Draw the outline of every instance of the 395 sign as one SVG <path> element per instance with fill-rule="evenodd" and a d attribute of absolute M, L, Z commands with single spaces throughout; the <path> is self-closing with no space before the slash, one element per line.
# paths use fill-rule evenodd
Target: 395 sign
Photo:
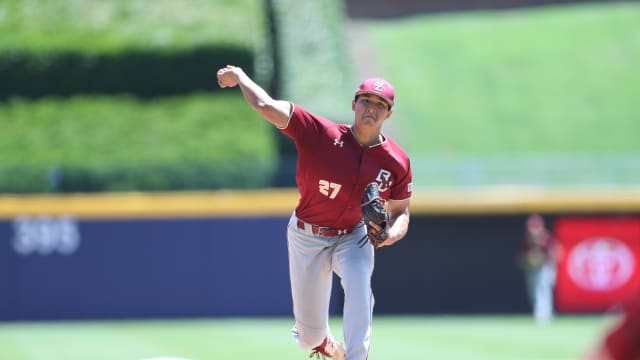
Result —
<path fill-rule="evenodd" d="M 71 217 L 46 217 L 22 217 L 16 218 L 13 222 L 13 247 L 16 252 L 21 255 L 30 255 L 34 254 L 45 255 L 59 254 L 64 255 L 69 255 L 74 253 L 78 249 L 80 242 L 80 234 L 77 222 Z"/>

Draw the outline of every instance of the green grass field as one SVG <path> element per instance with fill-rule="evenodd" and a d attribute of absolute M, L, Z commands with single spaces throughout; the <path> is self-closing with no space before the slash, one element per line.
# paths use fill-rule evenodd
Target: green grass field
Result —
<path fill-rule="evenodd" d="M 289 332 L 294 321 L 287 317 L 258 319 L 230 318 L 190 320 L 36 322 L 0 323 L 0 360 L 137 360 L 162 357 L 175 357 L 195 360 L 231 359 L 290 360 L 307 358 L 307 354 L 297 348 Z M 594 344 L 613 319 L 605 316 L 561 316 L 548 326 L 537 326 L 529 316 L 428 316 L 402 317 L 376 316 L 374 320 L 371 360 L 393 359 L 410 360 L 434 359 L 459 360 L 561 360 L 578 359 Z M 341 334 L 340 318 L 333 318 L 331 328 L 336 335 Z"/>
<path fill-rule="evenodd" d="M 419 153 L 443 154 L 568 153 L 583 154 L 604 153 L 640 153 L 640 144 L 634 135 L 640 133 L 640 103 L 637 98 L 640 91 L 640 3 L 609 3 L 600 5 L 556 6 L 520 10 L 420 16 L 390 21 L 367 23 L 368 32 L 377 49 L 382 73 L 394 81 L 398 90 L 395 118 L 401 128 L 407 147 Z"/>
<path fill-rule="evenodd" d="M 374 47 L 380 73 L 391 80 L 397 89 L 396 109 L 391 120 L 396 127 L 397 139 L 411 155 L 416 186 L 534 185 L 539 186 L 623 186 L 637 184 L 640 176 L 640 143 L 634 135 L 640 133 L 640 104 L 637 100 L 640 90 L 640 3 L 614 3 L 527 8 L 508 11 L 488 11 L 415 16 L 385 21 L 365 21 L 361 23 Z"/>

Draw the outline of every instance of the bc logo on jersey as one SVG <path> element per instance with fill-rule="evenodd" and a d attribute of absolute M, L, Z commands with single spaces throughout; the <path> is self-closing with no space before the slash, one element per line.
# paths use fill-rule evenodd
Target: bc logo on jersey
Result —
<path fill-rule="evenodd" d="M 391 172 L 387 170 L 383 169 L 381 169 L 376 178 L 376 182 L 378 183 L 380 192 L 383 192 L 389 189 L 392 183 L 391 178 Z"/>

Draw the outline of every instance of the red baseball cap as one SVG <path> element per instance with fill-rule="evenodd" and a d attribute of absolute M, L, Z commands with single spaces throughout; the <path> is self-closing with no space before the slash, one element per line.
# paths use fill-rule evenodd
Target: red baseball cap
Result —
<path fill-rule="evenodd" d="M 363 94 L 371 94 L 376 95 L 384 99 L 390 106 L 394 106 L 394 102 L 395 92 L 393 86 L 389 82 L 382 78 L 370 78 L 363 81 L 360 85 L 356 91 L 355 96 Z"/>

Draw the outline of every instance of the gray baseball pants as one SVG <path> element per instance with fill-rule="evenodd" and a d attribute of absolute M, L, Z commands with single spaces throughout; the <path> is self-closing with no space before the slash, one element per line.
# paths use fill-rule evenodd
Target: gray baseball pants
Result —
<path fill-rule="evenodd" d="M 310 224 L 304 224 L 304 230 L 298 226 L 298 219 L 294 213 L 290 219 L 287 232 L 289 264 L 295 326 L 292 332 L 300 348 L 310 350 L 317 346 L 330 334 L 329 321 L 329 307 L 333 276 L 334 272 L 339 276 L 344 293 L 343 322 L 343 333 L 346 350 L 346 360 L 366 360 L 369 352 L 374 300 L 371 288 L 371 278 L 374 266 L 374 247 L 369 243 L 360 248 L 357 243 L 367 232 L 362 223 L 349 234 L 329 237 L 313 234 Z"/>

